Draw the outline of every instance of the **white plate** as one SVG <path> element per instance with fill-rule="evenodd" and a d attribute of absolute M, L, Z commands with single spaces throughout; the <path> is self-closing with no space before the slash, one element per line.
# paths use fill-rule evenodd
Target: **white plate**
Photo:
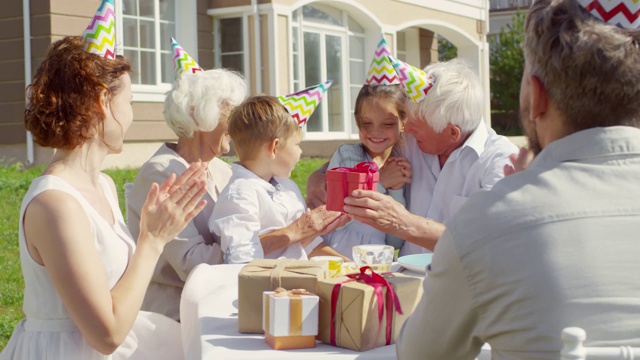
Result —
<path fill-rule="evenodd" d="M 418 254 L 403 256 L 398 258 L 398 263 L 403 267 L 410 271 L 412 271 L 417 273 L 426 274 L 426 268 L 431 262 L 432 257 L 433 253 L 426 253 L 422 254 Z"/>

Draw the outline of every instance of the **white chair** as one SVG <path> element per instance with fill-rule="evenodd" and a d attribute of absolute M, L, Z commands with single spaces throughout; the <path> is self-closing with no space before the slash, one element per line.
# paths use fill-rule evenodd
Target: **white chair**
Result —
<path fill-rule="evenodd" d="M 561 353 L 561 360 L 640 360 L 640 348 L 633 348 L 629 346 L 607 347 L 584 347 L 583 344 L 586 338 L 586 333 L 582 328 L 574 327 L 563 328 L 561 337 L 564 344 Z"/>

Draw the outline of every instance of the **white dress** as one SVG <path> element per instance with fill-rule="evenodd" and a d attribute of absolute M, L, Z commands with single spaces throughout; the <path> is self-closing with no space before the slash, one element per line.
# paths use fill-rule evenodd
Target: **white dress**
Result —
<path fill-rule="evenodd" d="M 178 323 L 160 314 L 141 312 L 138 316 L 132 329 L 123 343 L 112 355 L 103 355 L 92 348 L 85 340 L 73 321 L 57 293 L 45 268 L 33 260 L 28 251 L 21 220 L 19 228 L 19 243 L 21 264 L 25 285 L 23 310 L 27 317 L 18 323 L 8 344 L 0 355 L 0 359 L 42 360 L 131 359 L 182 359 L 182 348 L 180 340 L 180 327 Z M 111 207 L 115 221 L 113 225 L 104 220 L 81 194 L 59 177 L 48 175 L 34 179 L 22 202 L 20 219 L 24 217 L 25 209 L 34 197 L 47 190 L 55 190 L 65 192 L 77 199 L 84 209 L 92 228 L 93 238 L 111 289 L 119 281 L 135 249 L 135 245 L 125 224 L 117 203 L 106 179 L 101 176 L 100 182 Z"/>

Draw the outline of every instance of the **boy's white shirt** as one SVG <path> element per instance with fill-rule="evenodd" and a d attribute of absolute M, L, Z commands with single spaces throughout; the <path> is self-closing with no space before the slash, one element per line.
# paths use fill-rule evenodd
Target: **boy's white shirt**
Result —
<path fill-rule="evenodd" d="M 232 170 L 233 174 L 228 184 L 221 192 L 209 222 L 209 227 L 211 231 L 220 237 L 222 249 L 225 255 L 225 263 L 246 263 L 254 259 L 265 258 L 277 258 L 284 257 L 292 259 L 306 260 L 309 253 L 322 242 L 322 237 L 316 237 L 305 249 L 301 244 L 296 243 L 266 256 L 263 251 L 259 236 L 287 226 L 299 218 L 306 210 L 304 199 L 297 185 L 289 178 L 274 177 L 269 183 L 238 163 L 232 163 Z"/>

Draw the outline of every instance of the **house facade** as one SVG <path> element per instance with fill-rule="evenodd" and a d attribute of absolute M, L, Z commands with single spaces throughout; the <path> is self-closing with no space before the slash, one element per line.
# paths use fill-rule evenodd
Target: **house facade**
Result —
<path fill-rule="evenodd" d="M 161 142 L 175 140 L 175 136 L 165 123 L 162 115 L 164 97 L 175 78 L 171 60 L 171 35 L 205 69 L 224 67 L 243 73 L 251 94 L 263 93 L 275 95 L 284 94 L 330 79 L 335 82 L 307 125 L 303 149 L 305 155 L 329 156 L 338 144 L 357 140 L 358 136 L 352 114 L 356 96 L 363 83 L 375 47 L 382 32 L 396 57 L 416 66 L 423 67 L 437 60 L 437 37 L 443 36 L 458 48 L 458 57 L 465 59 L 477 72 L 488 95 L 489 91 L 489 58 L 487 41 L 489 0 L 141 0 L 116 0 L 117 51 L 129 59 L 134 68 L 132 79 L 134 121 L 126 136 L 123 154 L 108 157 L 107 167 L 138 166 L 152 155 Z M 0 69 L 0 161 L 4 163 L 20 162 L 30 165 L 46 163 L 52 152 L 35 145 L 23 126 L 23 113 L 25 105 L 24 87 L 28 84 L 51 43 L 64 36 L 81 34 L 99 5 L 100 0 L 4 0 L 4 11 L 0 16 L 0 60 L 4 65 Z M 485 119 L 489 119 L 489 103 L 487 99 Z"/>

